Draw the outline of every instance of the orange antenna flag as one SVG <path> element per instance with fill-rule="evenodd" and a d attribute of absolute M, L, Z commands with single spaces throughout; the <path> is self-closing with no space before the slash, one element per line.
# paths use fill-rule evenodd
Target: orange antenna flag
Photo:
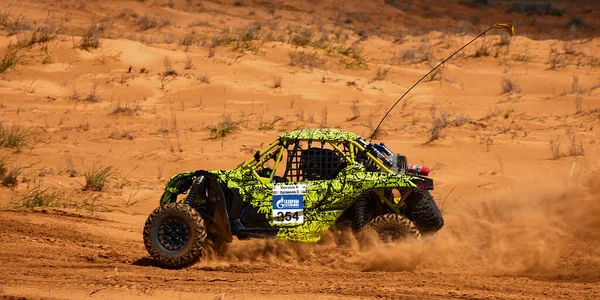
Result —
<path fill-rule="evenodd" d="M 514 36 L 515 30 L 514 25 L 510 23 L 497 23 L 492 26 L 494 28 L 502 28 L 506 29 L 510 36 Z"/>

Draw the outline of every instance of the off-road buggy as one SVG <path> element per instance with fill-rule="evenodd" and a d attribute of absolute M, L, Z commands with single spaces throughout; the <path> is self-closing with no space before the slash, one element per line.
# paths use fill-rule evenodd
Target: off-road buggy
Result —
<path fill-rule="evenodd" d="M 146 222 L 143 233 L 145 246 L 151 256 L 163 266 L 182 267 L 195 262 L 207 247 L 222 252 L 233 238 L 268 237 L 300 242 L 318 242 L 327 230 L 349 228 L 359 233 L 368 228 L 374 230 L 381 238 L 394 240 L 434 233 L 443 226 L 443 218 L 428 190 L 433 189 L 433 180 L 426 177 L 429 169 L 408 165 L 404 155 L 390 151 L 385 145 L 369 143 L 356 134 L 335 129 L 304 129 L 283 134 L 274 142 L 235 169 L 210 171 L 201 170 L 178 173 L 168 180 L 158 208 L 151 213 Z"/>

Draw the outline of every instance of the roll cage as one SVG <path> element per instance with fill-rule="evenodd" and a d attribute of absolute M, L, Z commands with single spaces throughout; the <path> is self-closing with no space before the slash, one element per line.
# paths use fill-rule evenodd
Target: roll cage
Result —
<path fill-rule="evenodd" d="M 261 151 L 257 151 L 252 158 L 239 165 L 236 170 L 250 169 L 253 175 L 261 182 L 266 184 L 274 182 L 287 181 L 298 181 L 322 179 L 330 179 L 346 166 L 352 164 L 363 164 L 368 163 L 381 172 L 394 173 L 383 160 L 387 159 L 370 145 L 362 139 L 341 141 L 337 140 L 321 140 L 299 139 L 289 140 L 280 138 L 269 145 Z M 312 172 L 307 173 L 307 160 L 320 166 L 324 176 L 317 176 Z M 285 164 L 285 173 L 281 176 L 277 176 L 276 172 L 280 166 L 286 153 L 287 157 Z M 273 168 L 268 167 L 267 162 L 274 160 Z M 304 142 L 308 146 L 303 149 L 300 145 Z M 311 147 L 315 143 L 320 143 L 320 147 Z"/>

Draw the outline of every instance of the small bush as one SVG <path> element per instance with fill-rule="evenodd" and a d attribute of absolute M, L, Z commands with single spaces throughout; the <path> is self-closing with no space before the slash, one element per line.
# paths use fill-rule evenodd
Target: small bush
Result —
<path fill-rule="evenodd" d="M 561 143 L 560 140 L 560 136 L 554 140 L 550 140 L 549 143 L 549 147 L 551 151 L 552 157 L 554 160 L 558 159 L 563 156 L 562 155 L 560 151 L 560 147 Z"/>
<path fill-rule="evenodd" d="M 447 127 L 450 123 L 448 118 L 450 114 L 445 111 L 440 111 L 438 114 L 435 104 L 431 106 L 430 110 L 432 121 L 432 126 L 429 132 L 430 135 L 428 139 L 424 144 L 428 144 L 432 142 L 441 138 L 442 136 L 442 130 Z"/>
<path fill-rule="evenodd" d="M 297 47 L 300 46 L 305 47 L 311 44 L 312 40 L 312 35 L 313 35 L 312 31 L 308 28 L 305 28 L 297 32 L 294 32 L 290 38 L 290 44 L 291 44 Z"/>
<path fill-rule="evenodd" d="M 488 0 L 459 0 L 459 4 L 465 5 L 473 7 L 486 6 L 490 3 L 489 2 Z"/>
<path fill-rule="evenodd" d="M 238 129 L 238 124 L 232 120 L 230 116 L 225 116 L 222 121 L 214 126 L 210 127 L 210 135 L 212 139 L 225 137 L 233 132 Z"/>
<path fill-rule="evenodd" d="M 70 203 L 70 197 L 67 196 L 64 190 L 59 190 L 55 188 L 51 187 L 45 188 L 41 188 L 39 185 L 28 191 L 26 195 L 21 199 L 17 202 L 13 202 L 12 205 L 14 207 L 25 208 L 48 207 L 74 207 Z"/>
<path fill-rule="evenodd" d="M 163 63 L 165 70 L 163 73 L 163 76 L 176 76 L 178 75 L 176 71 L 173 68 L 169 58 L 167 57 L 169 56 L 165 56 L 163 60 Z"/>
<path fill-rule="evenodd" d="M 474 55 L 475 57 L 479 57 L 490 56 L 491 54 L 490 55 L 489 42 L 488 44 L 485 40 L 483 41 L 482 41 L 480 45 L 476 50 L 475 54 Z"/>
<path fill-rule="evenodd" d="M 584 93 L 585 91 L 585 89 L 579 85 L 579 80 L 577 75 L 576 75 L 572 77 L 572 86 L 571 93 Z"/>
<path fill-rule="evenodd" d="M 296 66 L 314 68 L 318 68 L 323 65 L 324 61 L 317 56 L 316 52 L 293 51 L 289 53 L 290 63 L 291 66 Z"/>
<path fill-rule="evenodd" d="M 346 68 L 351 69 L 355 68 L 366 67 L 367 63 L 365 58 L 362 53 L 362 49 L 357 42 L 355 42 L 347 46 L 343 45 L 333 48 L 329 51 L 340 56 L 340 62 L 346 66 Z"/>
<path fill-rule="evenodd" d="M 186 70 L 192 69 L 194 65 L 192 58 L 188 55 L 185 63 L 184 68 Z"/>
<path fill-rule="evenodd" d="M 281 88 L 282 86 L 282 78 L 278 76 L 272 78 L 271 88 L 277 89 L 275 88 Z"/>
<path fill-rule="evenodd" d="M 18 152 L 23 148 L 28 147 L 32 147 L 38 142 L 33 132 L 22 127 L 18 125 L 15 125 L 9 128 L 0 123 L 0 148 L 8 148 Z"/>
<path fill-rule="evenodd" d="M 507 34 L 501 34 L 500 36 L 500 40 L 495 44 L 498 46 L 506 46 L 510 45 L 511 39 L 509 35 Z"/>
<path fill-rule="evenodd" d="M 128 103 L 122 104 L 119 100 L 111 112 L 110 114 L 116 115 L 123 114 L 128 115 L 132 115 L 140 111 L 141 107 L 138 101 L 126 102 Z"/>
<path fill-rule="evenodd" d="M 258 129 L 261 131 L 267 131 L 274 130 L 276 125 L 279 121 L 283 120 L 283 118 L 278 116 L 275 116 L 272 122 L 266 122 L 261 120 Z"/>
<path fill-rule="evenodd" d="M 501 80 L 501 84 L 502 90 L 504 94 L 511 93 L 520 93 L 521 91 L 520 87 L 512 80 L 508 78 L 504 78 Z"/>
<path fill-rule="evenodd" d="M 583 111 L 582 99 L 582 95 L 580 94 L 576 94 L 575 101 L 576 114 L 581 114 Z"/>
<path fill-rule="evenodd" d="M 568 155 L 571 156 L 584 156 L 585 153 L 582 140 L 577 140 L 575 136 L 570 136 L 570 143 Z"/>
<path fill-rule="evenodd" d="M 415 59 L 415 49 L 411 47 L 411 48 L 404 49 L 402 53 L 402 59 L 412 61 Z"/>
<path fill-rule="evenodd" d="M 86 32 L 80 41 L 79 46 L 82 49 L 88 51 L 91 49 L 96 49 L 100 47 L 100 40 L 102 36 L 102 31 L 99 24 L 92 24 Z"/>
<path fill-rule="evenodd" d="M 384 3 L 398 9 L 402 9 L 401 4 L 399 0 L 384 0 Z"/>
<path fill-rule="evenodd" d="M 373 81 L 380 81 L 385 80 L 389 71 L 389 68 L 385 69 L 380 67 L 378 67 L 375 77 L 374 76 Z"/>
<path fill-rule="evenodd" d="M 508 13 L 513 12 L 517 12 L 523 14 L 531 15 L 532 14 L 543 15 L 562 16 L 563 12 L 557 8 L 553 7 L 551 3 L 533 3 L 518 2 L 511 4 L 507 10 Z"/>
<path fill-rule="evenodd" d="M 528 62 L 532 60 L 533 56 L 534 55 L 522 54 L 514 54 L 513 56 L 513 60 L 520 62 Z"/>
<path fill-rule="evenodd" d="M 9 170 L 9 158 L 2 158 L 0 161 L 0 184 L 4 187 L 12 188 L 18 186 L 18 177 L 21 172 L 21 168 L 12 166 Z"/>
<path fill-rule="evenodd" d="M 155 18 L 151 17 L 146 14 L 147 15 L 145 15 L 138 19 L 137 24 L 138 25 L 140 30 L 143 31 L 150 30 L 148 29 L 154 28 L 159 26 L 158 22 Z"/>
<path fill-rule="evenodd" d="M 4 158 L 0 158 L 0 179 L 8 173 L 9 161 L 8 157 L 2 157 Z"/>
<path fill-rule="evenodd" d="M 360 109 L 358 106 L 358 100 L 354 100 L 356 101 L 353 101 L 351 107 L 352 117 L 348 118 L 347 121 L 352 121 L 358 119 L 360 116 Z"/>
<path fill-rule="evenodd" d="M 91 89 L 89 94 L 84 98 L 84 101 L 89 102 L 100 102 L 101 98 L 97 96 L 96 91 L 97 93 L 97 89 L 98 83 L 94 83 Z"/>
<path fill-rule="evenodd" d="M 240 32 L 236 38 L 229 37 L 225 39 L 224 43 L 232 43 L 232 51 L 241 51 L 248 50 L 254 52 L 258 52 L 262 44 L 260 40 L 260 34 L 261 24 L 257 22 L 251 24 L 245 28 Z"/>
<path fill-rule="evenodd" d="M 556 52 L 550 54 L 550 57 L 548 63 L 550 65 L 549 69 L 552 69 L 565 68 L 568 66 L 568 62 L 564 54 Z"/>
<path fill-rule="evenodd" d="M 19 53 L 17 49 L 13 49 L 9 48 L 2 58 L 0 62 L 0 73 L 2 73 L 6 71 L 11 68 L 15 67 L 19 62 L 20 61 L 20 57 Z"/>
<path fill-rule="evenodd" d="M 433 81 L 442 81 L 442 69 L 439 68 L 437 69 L 429 75 L 428 79 L 430 82 Z"/>
<path fill-rule="evenodd" d="M 190 46 L 194 43 L 195 39 L 195 36 L 193 32 L 190 33 L 186 33 L 182 39 L 181 38 L 180 45 L 185 46 Z"/>
<path fill-rule="evenodd" d="M 85 180 L 85 184 L 82 189 L 84 191 L 99 191 L 99 192 L 103 191 L 107 188 L 107 184 L 109 180 L 117 171 L 114 167 L 110 166 L 101 166 L 99 167 L 93 167 L 88 171 L 84 173 Z"/>
<path fill-rule="evenodd" d="M 29 47 L 39 43 L 45 43 L 50 41 L 56 38 L 58 33 L 61 28 L 53 26 L 50 24 L 43 24 L 34 26 L 31 30 L 26 33 L 24 38 L 20 40 L 17 44 L 18 47 Z"/>
<path fill-rule="evenodd" d="M 198 75 L 197 79 L 202 83 L 210 84 L 211 80 L 210 79 L 210 75 L 206 74 L 201 74 L 199 75 Z"/>
<path fill-rule="evenodd" d="M 567 24 L 567 27 L 582 27 L 584 26 L 584 22 L 583 18 L 574 16 L 575 17 L 571 17 L 571 18 Z"/>

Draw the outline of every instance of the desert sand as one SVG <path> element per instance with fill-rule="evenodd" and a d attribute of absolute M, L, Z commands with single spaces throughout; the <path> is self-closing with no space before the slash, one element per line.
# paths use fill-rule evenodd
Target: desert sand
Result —
<path fill-rule="evenodd" d="M 600 68 L 599 5 L 593 1 L 547 2 L 531 6 L 512 1 L 187 1 L 0 1 L 0 206 L 0 295 L 5 299 L 283 299 L 364 299 L 373 298 L 418 299 L 464 298 L 489 299 L 591 299 L 600 297 L 600 127 Z M 352 238 L 341 244 L 300 245 L 269 240 L 234 241 L 225 257 L 209 257 L 184 270 L 167 270 L 152 266 L 142 243 L 142 228 L 147 215 L 156 207 L 166 180 L 175 173 L 188 170 L 233 168 L 288 130 L 331 126 L 369 137 L 382 116 L 406 89 L 443 59 L 495 22 L 513 22 L 517 33 L 511 38 L 501 30 L 491 30 L 423 81 L 392 112 L 375 139 L 408 156 L 409 162 L 430 167 L 436 188 L 432 193 L 445 216 L 446 224 L 433 240 L 360 248 Z M 86 178 L 99 169 L 109 173 L 105 185 L 97 190 L 86 188 Z"/>

